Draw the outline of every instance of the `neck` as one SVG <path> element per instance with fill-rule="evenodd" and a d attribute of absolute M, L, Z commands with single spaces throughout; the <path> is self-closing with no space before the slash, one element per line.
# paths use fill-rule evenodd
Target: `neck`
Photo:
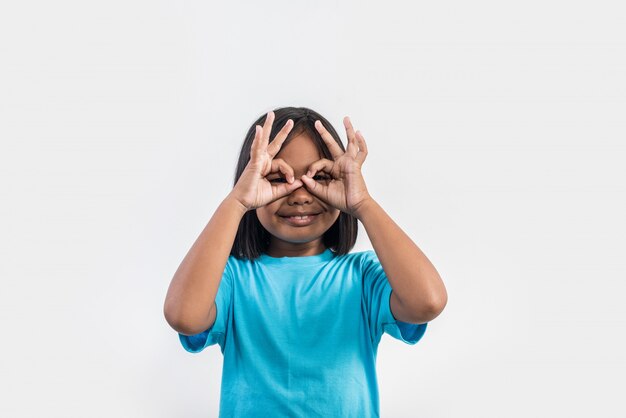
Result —
<path fill-rule="evenodd" d="M 316 255 L 320 254 L 326 250 L 326 248 L 323 244 L 321 238 L 313 241 L 302 243 L 294 243 L 277 240 L 271 237 L 269 246 L 267 250 L 267 254 L 272 257 L 299 257 Z"/>

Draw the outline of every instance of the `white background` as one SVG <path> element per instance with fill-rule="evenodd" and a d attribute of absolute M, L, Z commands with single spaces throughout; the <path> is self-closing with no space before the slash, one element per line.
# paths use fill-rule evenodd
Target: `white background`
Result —
<path fill-rule="evenodd" d="M 105 2 L 41 1 L 4 2 L 0 8 L 0 255 L 1 293 L 0 416 L 7 417 L 206 417 L 217 416 L 222 356 L 217 345 L 195 355 L 185 352 L 161 313 L 167 287 L 180 262 L 232 185 L 237 155 L 247 129 L 258 116 L 279 106 L 308 106 L 325 115 L 346 140 L 341 121 L 347 114 L 365 137 L 370 151 L 362 171 L 371 194 L 429 257 L 442 276 L 450 297 L 446 308 L 414 347 L 383 336 L 378 361 L 382 417 L 624 417 L 626 408 L 617 396 L 623 395 L 626 366 L 625 248 L 626 220 L 626 27 L 619 1 L 455 1 L 451 2 L 293 1 L 239 2 L 114 0 Z M 363 228 L 355 251 L 372 248 Z"/>

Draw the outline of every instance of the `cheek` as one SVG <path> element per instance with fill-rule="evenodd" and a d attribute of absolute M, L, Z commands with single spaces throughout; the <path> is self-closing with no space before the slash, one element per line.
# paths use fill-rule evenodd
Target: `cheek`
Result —
<path fill-rule="evenodd" d="M 256 213 L 257 217 L 261 223 L 263 223 L 267 222 L 268 216 L 267 210 L 263 209 L 256 209 Z"/>
<path fill-rule="evenodd" d="M 339 218 L 341 211 L 338 209 L 331 209 L 333 210 L 329 211 L 330 216 L 335 222 Z"/>
<path fill-rule="evenodd" d="M 324 224 L 324 228 L 329 228 L 336 223 L 339 218 L 341 212 L 338 210 L 332 210 L 334 211 L 330 211 L 325 214 Z"/>
<path fill-rule="evenodd" d="M 275 214 L 276 214 L 276 209 L 271 207 L 272 206 L 264 206 L 256 209 L 256 213 L 257 217 L 259 220 L 264 226 L 272 222 L 273 222 Z"/>

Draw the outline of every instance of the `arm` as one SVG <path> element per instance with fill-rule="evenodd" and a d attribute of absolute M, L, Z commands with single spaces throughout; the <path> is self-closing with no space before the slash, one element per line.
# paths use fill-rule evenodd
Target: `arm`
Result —
<path fill-rule="evenodd" d="M 416 245 L 369 195 L 361 171 L 361 167 L 368 153 L 366 141 L 360 131 L 355 132 L 350 120 L 346 115 L 344 122 L 348 139 L 348 145 L 344 153 L 332 136 L 320 121 L 316 121 L 315 126 L 331 152 L 333 160 L 323 158 L 312 164 L 307 175 L 302 175 L 302 181 L 311 193 L 335 207 L 354 216 L 362 222 L 393 290 L 390 299 L 390 307 L 395 318 L 408 323 L 425 323 L 438 316 L 447 303 L 447 295 L 444 284 L 435 268 Z M 310 178 L 318 171 L 324 171 L 331 174 L 333 179 L 328 185 L 318 184 Z"/>
<path fill-rule="evenodd" d="M 425 255 L 417 246 L 387 214 L 375 200 L 370 197 L 355 211 L 355 215 L 363 224 L 393 290 L 391 295 L 390 306 L 395 318 L 403 322 L 416 323 L 422 323 L 429 322 L 440 314 L 447 302 L 447 293 L 444 285 L 436 269 Z"/>
<path fill-rule="evenodd" d="M 191 335 L 199 333 L 211 327 L 216 319 L 215 299 L 219 286 L 236 234 L 240 222 L 247 209 L 236 199 L 229 195 L 222 202 L 185 257 L 175 273 L 168 290 L 164 305 L 164 316 L 171 327 L 182 334 Z"/>
<path fill-rule="evenodd" d="M 164 312 L 167 322 L 177 331 L 183 334 L 192 335 L 205 331 L 213 325 L 216 318 L 215 299 L 241 219 L 247 211 L 260 207 L 289 194 L 294 190 L 302 186 L 302 182 L 293 178 L 293 169 L 281 159 L 275 157 L 293 127 L 293 122 L 290 118 L 276 135 L 270 145 L 269 140 L 275 116 L 271 110 L 265 119 L 263 126 L 255 125 L 256 132 L 250 150 L 250 158 L 232 190 L 220 205 L 176 271 L 168 290 L 164 306 Z M 266 178 L 267 174 L 281 172 L 292 179 L 288 184 L 272 184 Z"/>

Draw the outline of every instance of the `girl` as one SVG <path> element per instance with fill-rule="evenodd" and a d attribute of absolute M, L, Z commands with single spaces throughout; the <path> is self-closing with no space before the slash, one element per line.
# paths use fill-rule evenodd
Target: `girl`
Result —
<path fill-rule="evenodd" d="M 368 151 L 361 132 L 355 132 L 348 117 L 343 119 L 348 141 L 347 150 L 329 121 L 311 109 L 293 107 L 277 109 L 259 118 L 250 129 L 242 147 L 232 191 L 224 199 L 176 271 L 169 288 L 164 307 L 165 316 L 187 351 L 196 353 L 217 342 L 224 354 L 219 417 L 379 417 L 379 399 L 375 365 L 378 344 L 384 331 L 407 344 L 416 344 L 423 335 L 429 322 L 440 314 L 447 302 L 447 294 L 441 278 L 430 261 L 369 194 L 360 170 Z M 363 223 L 375 251 L 351 253 L 357 237 L 357 219 Z"/>

